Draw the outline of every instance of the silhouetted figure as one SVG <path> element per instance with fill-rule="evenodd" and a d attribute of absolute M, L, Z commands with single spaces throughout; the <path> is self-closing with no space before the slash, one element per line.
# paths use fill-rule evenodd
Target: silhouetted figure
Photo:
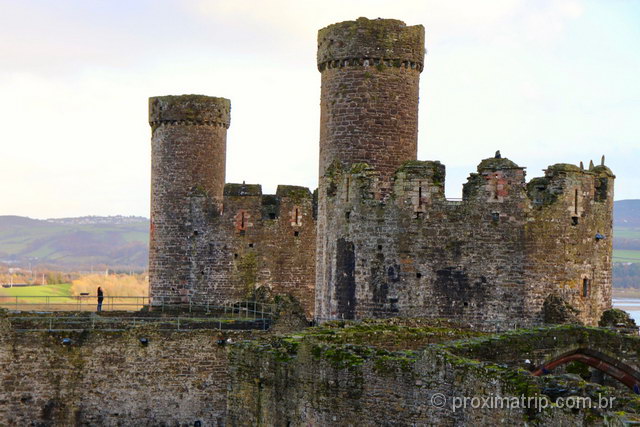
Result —
<path fill-rule="evenodd" d="M 97 302 L 98 300 L 97 308 L 97 312 L 101 312 L 102 308 L 103 298 L 104 300 L 103 292 L 101 288 L 102 287 L 98 287 L 97 292 Z"/>

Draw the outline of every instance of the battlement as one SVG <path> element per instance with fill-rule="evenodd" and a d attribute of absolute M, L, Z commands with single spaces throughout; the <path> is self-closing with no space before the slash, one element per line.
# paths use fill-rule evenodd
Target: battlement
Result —
<path fill-rule="evenodd" d="M 352 66 L 401 67 L 415 69 L 421 72 L 424 64 L 424 29 L 423 25 L 408 26 L 400 20 L 388 19 L 377 19 L 371 20 L 361 17 L 354 21 L 347 21 L 334 24 L 319 30 L 317 59 L 318 69 L 322 71 L 327 68 L 334 68 Z"/>
<path fill-rule="evenodd" d="M 240 184 L 236 183 L 226 183 L 224 187 L 224 196 L 262 196 L 262 188 L 260 184 L 246 184 L 244 183 Z"/>
<path fill-rule="evenodd" d="M 230 125 L 230 100 L 223 98 L 200 95 L 181 95 L 179 96 L 167 96 L 153 97 L 149 98 L 149 122 L 152 127 L 156 127 L 162 125 L 192 125 L 221 126 L 227 129 Z"/>
<path fill-rule="evenodd" d="M 471 173 L 463 187 L 463 198 L 460 203 L 488 204 L 489 207 L 497 203 L 513 202 L 518 204 L 521 211 L 525 212 L 528 208 L 527 201 L 537 207 L 550 205 L 556 202 L 559 195 L 581 188 L 578 195 L 570 194 L 572 203 L 578 203 L 575 199 L 598 202 L 606 200 L 610 191 L 609 180 L 616 178 L 606 165 L 593 166 L 587 170 L 571 164 L 554 164 L 545 169 L 545 176 L 533 178 L 527 183 L 525 179 L 525 169 L 508 158 L 494 157 L 482 160 L 477 167 L 477 172 Z M 336 163 L 328 169 L 324 177 L 326 184 L 326 195 L 331 199 L 342 198 L 353 203 L 357 200 L 370 200 L 382 202 L 393 199 L 402 200 L 410 198 L 412 202 L 399 203 L 403 206 L 413 206 L 414 210 L 424 211 L 429 204 L 436 201 L 447 203 L 444 192 L 446 175 L 445 165 L 438 161 L 408 161 L 401 165 L 394 174 L 390 192 L 387 185 L 379 179 L 380 173 L 373 167 L 364 163 L 356 164 L 347 169 Z"/>

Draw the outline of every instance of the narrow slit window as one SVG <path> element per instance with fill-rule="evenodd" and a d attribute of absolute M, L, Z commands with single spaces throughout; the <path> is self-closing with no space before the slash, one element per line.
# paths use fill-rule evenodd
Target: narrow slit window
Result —
<path fill-rule="evenodd" d="M 590 293 L 590 280 L 587 278 L 583 278 L 582 296 L 584 297 L 588 297 Z"/>
<path fill-rule="evenodd" d="M 349 197 L 350 179 L 351 178 L 347 177 L 346 184 L 346 199 L 347 203 L 349 201 Z"/>
<path fill-rule="evenodd" d="M 574 214 L 577 215 L 578 213 L 578 189 L 575 189 L 574 196 Z"/>
<path fill-rule="evenodd" d="M 418 206 L 421 207 L 422 205 L 422 189 L 421 182 L 419 182 L 418 197 Z"/>

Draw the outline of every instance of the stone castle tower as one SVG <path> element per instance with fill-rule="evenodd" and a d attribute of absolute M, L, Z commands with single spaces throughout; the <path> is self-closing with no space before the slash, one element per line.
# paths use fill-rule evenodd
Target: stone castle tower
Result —
<path fill-rule="evenodd" d="M 226 137 L 230 112 L 229 100 L 195 95 L 150 98 L 150 120 L 152 128 L 152 183 L 150 281 L 153 304 L 189 302 L 213 304 L 231 303 L 264 294 L 290 294 L 300 302 L 308 316 L 317 320 L 399 316 L 452 318 L 489 329 L 536 324 L 548 321 L 577 320 L 593 325 L 611 302 L 611 241 L 614 174 L 603 164 L 586 169 L 568 164 L 550 165 L 543 176 L 526 182 L 524 168 L 497 154 L 482 161 L 463 187 L 463 201 L 449 201 L 444 196 L 445 166 L 437 161 L 417 161 L 418 103 L 419 76 L 424 66 L 424 28 L 394 20 L 362 18 L 325 27 L 318 34 L 318 67 L 322 78 L 321 101 L 319 185 L 316 198 L 306 188 L 280 185 L 275 195 L 263 195 L 259 184 L 224 184 Z"/>

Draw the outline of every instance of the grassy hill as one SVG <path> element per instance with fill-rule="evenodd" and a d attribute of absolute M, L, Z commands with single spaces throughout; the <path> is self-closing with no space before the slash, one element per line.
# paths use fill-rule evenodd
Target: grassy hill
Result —
<path fill-rule="evenodd" d="M 148 237 L 149 221 L 143 218 L 103 217 L 89 217 L 73 219 L 51 220 L 38 220 L 15 216 L 0 216 L 0 261 L 20 266 L 37 265 L 45 265 L 58 269 L 90 269 L 91 267 L 106 266 L 113 269 L 126 269 L 140 270 L 146 268 L 148 256 Z"/>
<path fill-rule="evenodd" d="M 614 205 L 614 262 L 623 263 L 640 263 L 640 200 L 623 200 L 621 201 L 616 201 Z"/>

